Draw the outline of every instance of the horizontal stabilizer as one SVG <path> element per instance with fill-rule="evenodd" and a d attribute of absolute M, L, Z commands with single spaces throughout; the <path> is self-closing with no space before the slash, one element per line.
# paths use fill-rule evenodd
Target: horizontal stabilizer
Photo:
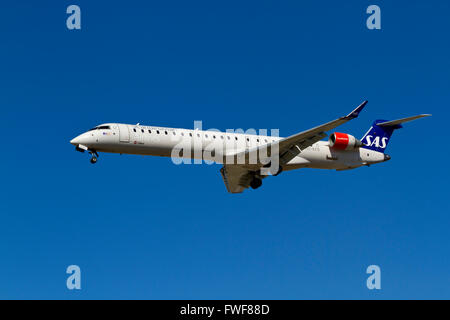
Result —
<path fill-rule="evenodd" d="M 417 119 L 425 117 L 431 116 L 431 114 L 420 114 L 422 115 L 418 115 L 410 117 L 400 119 L 389 121 L 378 123 L 376 124 L 379 126 L 386 127 L 395 126 L 405 122 L 408 122 Z"/>

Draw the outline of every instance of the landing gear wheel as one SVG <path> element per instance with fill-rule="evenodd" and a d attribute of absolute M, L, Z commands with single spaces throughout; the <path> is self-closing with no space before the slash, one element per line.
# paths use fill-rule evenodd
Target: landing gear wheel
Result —
<path fill-rule="evenodd" d="M 92 156 L 90 162 L 92 163 L 90 164 L 95 164 L 97 162 L 98 154 L 95 150 L 89 150 L 90 155 Z"/>
<path fill-rule="evenodd" d="M 256 189 L 260 187 L 262 184 L 262 180 L 258 178 L 254 178 L 250 183 L 250 185 L 252 189 Z"/>

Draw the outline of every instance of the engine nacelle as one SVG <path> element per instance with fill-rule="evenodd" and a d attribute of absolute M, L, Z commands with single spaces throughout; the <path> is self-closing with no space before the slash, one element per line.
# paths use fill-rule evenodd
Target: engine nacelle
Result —
<path fill-rule="evenodd" d="M 329 138 L 329 146 L 335 149 L 344 150 L 352 150 L 358 148 L 362 146 L 362 142 L 351 135 L 343 133 L 336 132 L 332 134 L 331 134 Z"/>

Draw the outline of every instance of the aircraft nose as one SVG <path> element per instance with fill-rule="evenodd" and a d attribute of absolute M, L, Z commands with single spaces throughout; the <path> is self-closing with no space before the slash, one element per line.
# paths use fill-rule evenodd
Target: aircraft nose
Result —
<path fill-rule="evenodd" d="M 391 159 L 391 157 L 387 154 L 385 154 L 384 157 L 384 161 L 387 161 Z"/>
<path fill-rule="evenodd" d="M 83 133 L 74 138 L 70 141 L 71 144 L 77 146 L 81 144 L 84 145 L 91 143 L 92 143 L 91 138 L 87 133 Z"/>
<path fill-rule="evenodd" d="M 73 145 L 76 145 L 80 144 L 80 140 L 79 137 L 77 137 L 73 139 L 69 142 Z"/>

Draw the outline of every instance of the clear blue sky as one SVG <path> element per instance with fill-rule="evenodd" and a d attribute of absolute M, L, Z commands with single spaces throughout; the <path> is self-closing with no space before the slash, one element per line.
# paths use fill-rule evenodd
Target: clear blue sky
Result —
<path fill-rule="evenodd" d="M 245 299 L 358 298 L 450 298 L 450 253 L 449 162 L 448 134 L 450 87 L 449 1 L 124 1 L 3 1 L 0 10 L 1 50 L 0 100 L 2 144 L 0 198 L 0 298 L 95 298 L 204 299 L 227 298 Z M 90 165 L 88 155 L 75 152 L 68 140 L 93 126 L 107 121 L 192 128 L 194 120 L 202 120 L 205 128 L 280 128 L 280 135 L 289 135 L 345 114 L 366 98 L 370 102 L 358 119 L 339 128 L 360 138 L 375 118 L 393 119 L 421 113 L 433 113 L 433 117 L 408 124 L 395 133 L 387 149 L 393 160 L 382 164 L 345 172 L 300 170 L 265 179 L 263 188 L 234 196 L 227 193 L 217 165 L 176 166 L 167 158 L 102 154 L 96 166 Z M 366 267 L 372 264 L 381 266 L 383 290 L 376 292 L 366 289 Z M 82 31 L 66 30 L 66 6 L 78 3 L 82 11 Z M 78 264 L 82 271 L 82 290 L 77 292 L 66 290 L 66 266 Z M 372 3 L 381 6 L 382 30 L 372 32 L 366 28 L 366 7 Z"/>

